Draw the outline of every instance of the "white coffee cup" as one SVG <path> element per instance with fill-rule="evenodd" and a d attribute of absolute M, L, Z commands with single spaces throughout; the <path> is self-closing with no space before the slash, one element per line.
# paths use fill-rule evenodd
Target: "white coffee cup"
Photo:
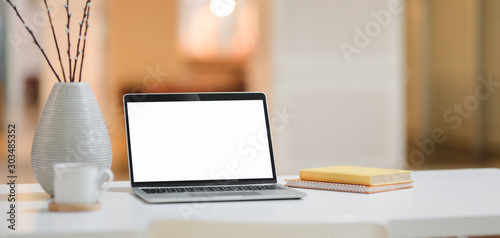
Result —
<path fill-rule="evenodd" d="M 59 163 L 54 165 L 54 202 L 57 204 L 76 205 L 89 204 L 93 204 L 97 202 L 101 194 L 107 189 L 114 178 L 113 172 L 109 169 L 103 169 L 99 170 L 98 166 L 92 164 L 67 162 L 69 163 Z M 103 186 L 103 190 L 99 192 L 98 182 L 105 173 L 109 179 L 107 183 Z"/>

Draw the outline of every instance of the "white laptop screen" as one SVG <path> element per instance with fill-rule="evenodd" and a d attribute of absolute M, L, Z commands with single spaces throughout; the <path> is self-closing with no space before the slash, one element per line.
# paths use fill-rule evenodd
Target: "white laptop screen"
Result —
<path fill-rule="evenodd" d="M 224 100 L 220 101 L 193 101 L 127 102 L 128 125 L 130 153 L 134 179 L 135 182 L 149 182 L 188 181 L 234 179 L 262 179 L 273 178 L 273 172 L 266 126 L 265 110 L 262 100 Z"/>

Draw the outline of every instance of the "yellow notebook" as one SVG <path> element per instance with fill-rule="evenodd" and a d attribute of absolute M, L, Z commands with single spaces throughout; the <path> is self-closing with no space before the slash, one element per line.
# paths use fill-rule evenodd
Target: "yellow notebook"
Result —
<path fill-rule="evenodd" d="M 412 171 L 408 170 L 385 169 L 381 168 L 360 167 L 352 166 L 330 166 L 332 167 L 327 167 L 304 169 L 300 171 L 300 179 L 304 180 L 328 182 L 364 185 L 375 185 L 390 184 L 406 182 L 411 182 L 411 175 Z"/>

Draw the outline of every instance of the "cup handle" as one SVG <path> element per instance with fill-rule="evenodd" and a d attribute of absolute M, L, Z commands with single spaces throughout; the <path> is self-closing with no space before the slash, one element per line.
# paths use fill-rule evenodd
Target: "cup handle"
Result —
<path fill-rule="evenodd" d="M 97 195 L 96 201 L 98 201 L 103 192 L 107 190 L 109 187 L 111 183 L 114 179 L 114 175 L 112 171 L 109 169 L 101 169 L 98 174 L 97 179 L 101 178 L 101 177 L 103 174 L 107 174 L 109 179 L 108 180 L 104 185 L 102 188 L 102 192 L 101 190 Z"/>

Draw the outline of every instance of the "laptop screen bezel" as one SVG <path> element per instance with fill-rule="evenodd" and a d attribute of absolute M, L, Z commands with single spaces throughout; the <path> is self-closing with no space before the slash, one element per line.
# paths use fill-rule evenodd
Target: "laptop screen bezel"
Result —
<path fill-rule="evenodd" d="M 261 92 L 239 92 L 237 93 L 172 93 L 150 94 L 125 94 L 123 97 L 125 125 L 127 142 L 127 147 L 129 170 L 129 176 L 132 187 L 163 187 L 186 186 L 195 186 L 226 185 L 256 184 L 275 183 L 277 182 L 271 133 L 270 122 L 267 105 L 266 95 Z M 262 101 L 264 110 L 269 149 L 272 169 L 272 178 L 240 179 L 218 180 L 201 180 L 179 181 L 159 181 L 137 182 L 134 179 L 133 160 L 131 150 L 132 150 L 129 129 L 128 106 L 129 102 L 137 103 L 146 102 L 164 102 L 187 101 L 224 101 L 227 100 L 231 101 L 250 100 L 258 100 Z"/>

